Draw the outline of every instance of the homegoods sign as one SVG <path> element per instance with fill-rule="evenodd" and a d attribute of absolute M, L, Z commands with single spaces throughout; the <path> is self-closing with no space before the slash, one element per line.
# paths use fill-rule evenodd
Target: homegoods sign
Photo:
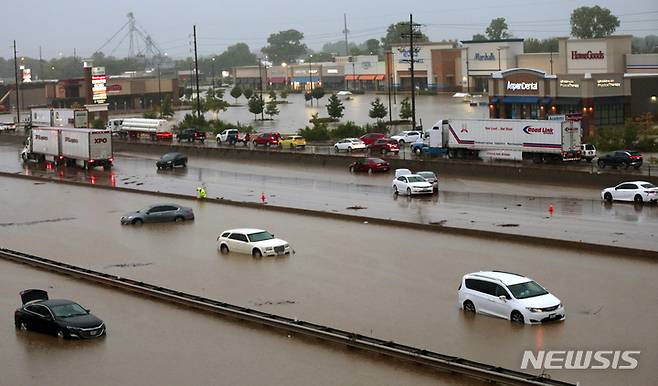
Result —
<path fill-rule="evenodd" d="M 567 59 L 567 73 L 572 74 L 597 73 L 603 73 L 608 72 L 608 66 L 607 43 L 603 41 L 584 40 L 580 41 L 567 41 L 565 55 Z"/>

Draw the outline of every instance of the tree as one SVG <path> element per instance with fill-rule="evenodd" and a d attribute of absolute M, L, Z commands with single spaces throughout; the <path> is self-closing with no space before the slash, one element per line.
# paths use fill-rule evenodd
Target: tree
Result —
<path fill-rule="evenodd" d="M 400 119 L 405 120 L 409 120 L 412 116 L 412 111 L 410 103 L 409 97 L 405 97 L 401 102 L 399 115 Z"/>
<path fill-rule="evenodd" d="M 496 18 L 492 19 L 490 24 L 485 31 L 487 36 L 489 40 L 495 40 L 506 39 L 512 36 L 508 32 L 508 26 L 504 18 Z"/>
<path fill-rule="evenodd" d="M 570 21 L 571 25 L 571 34 L 575 37 L 582 39 L 597 38 L 601 38 L 612 34 L 620 24 L 619 20 L 616 16 L 612 15 L 610 10 L 606 8 L 602 8 L 597 5 L 592 7 L 584 6 L 576 9 L 572 12 Z"/>
<path fill-rule="evenodd" d="M 398 23 L 389 25 L 387 29 L 386 34 L 381 40 L 382 45 L 384 50 L 390 50 L 392 44 L 404 43 L 408 44 L 409 38 L 403 38 L 403 34 L 409 34 L 409 21 L 398 22 Z M 424 34 L 420 32 L 419 36 L 415 37 L 414 40 L 416 42 L 428 42 L 429 38 Z"/>
<path fill-rule="evenodd" d="M 215 119 L 217 119 L 220 112 L 225 110 L 229 107 L 229 103 L 220 98 L 215 97 L 210 97 L 206 98 L 205 105 L 207 110 L 212 111 L 215 115 Z"/>
<path fill-rule="evenodd" d="M 276 98 L 272 99 L 270 98 L 265 107 L 265 114 L 269 116 L 271 120 L 274 115 L 278 115 L 280 111 L 277 107 Z"/>
<path fill-rule="evenodd" d="M 228 47 L 223 53 L 216 57 L 216 64 L 219 69 L 227 69 L 238 66 L 251 65 L 257 64 L 257 58 L 255 54 L 251 52 L 248 45 L 244 43 L 237 43 Z M 210 71 L 211 64 L 209 65 L 207 70 L 204 67 L 204 71 Z"/>
<path fill-rule="evenodd" d="M 549 38 L 540 40 L 535 38 L 528 38 L 524 40 L 524 52 L 527 53 L 552 52 L 558 52 L 558 38 Z"/>
<path fill-rule="evenodd" d="M 342 118 L 344 114 L 343 111 L 346 108 L 334 92 L 328 99 L 328 104 L 326 105 L 327 109 L 328 115 L 333 118 L 338 119 Z"/>
<path fill-rule="evenodd" d="M 255 94 L 253 94 L 250 98 L 248 102 L 248 108 L 250 113 L 254 114 L 255 118 L 256 119 L 257 119 L 257 115 L 263 113 L 264 103 L 263 99 L 259 96 Z"/>
<path fill-rule="evenodd" d="M 172 101 L 170 96 L 166 94 L 161 105 L 161 109 L 160 113 L 161 117 L 171 117 L 175 114 L 174 113 L 172 106 Z"/>
<path fill-rule="evenodd" d="M 322 52 L 313 53 L 312 55 L 312 59 L 309 55 L 305 58 L 305 62 L 332 62 L 334 59 L 334 54 L 327 52 Z"/>
<path fill-rule="evenodd" d="M 475 41 L 485 41 L 488 39 L 482 34 L 478 33 L 474 35 L 473 34 L 472 40 Z"/>
<path fill-rule="evenodd" d="M 377 97 L 371 104 L 371 108 L 368 113 L 370 118 L 380 120 L 387 116 L 388 112 L 387 108 L 386 107 L 381 101 L 379 97 Z"/>
<path fill-rule="evenodd" d="M 381 46 L 380 45 L 380 41 L 376 39 L 369 39 L 365 41 L 365 47 L 367 52 L 370 53 L 374 55 L 380 55 Z"/>
<path fill-rule="evenodd" d="M 632 40 L 632 50 L 634 54 L 639 53 L 658 53 L 658 35 L 648 35 L 644 37 L 634 37 Z"/>
<path fill-rule="evenodd" d="M 318 86 L 313 89 L 311 93 L 312 98 L 314 98 L 316 99 L 318 104 L 319 104 L 319 99 L 323 98 L 325 94 L 325 90 L 321 87 Z"/>
<path fill-rule="evenodd" d="M 276 92 L 274 90 L 270 90 L 269 95 L 270 102 L 271 101 L 276 101 L 277 97 Z"/>
<path fill-rule="evenodd" d="M 288 91 L 285 89 L 280 91 L 280 95 L 281 99 L 287 99 L 288 95 Z"/>
<path fill-rule="evenodd" d="M 307 53 L 307 46 L 300 41 L 304 38 L 304 33 L 293 29 L 271 34 L 267 41 L 269 45 L 261 49 L 262 52 L 267 55 L 269 60 L 275 63 L 291 62 L 302 57 Z"/>
<path fill-rule="evenodd" d="M 244 94 L 245 98 L 249 99 L 253 96 L 254 92 L 251 88 L 245 88 L 243 91 L 243 96 Z"/>
<path fill-rule="evenodd" d="M 236 85 L 231 89 L 230 94 L 235 100 L 235 101 L 237 105 L 237 99 L 243 94 L 243 90 L 241 86 L 240 85 Z"/>

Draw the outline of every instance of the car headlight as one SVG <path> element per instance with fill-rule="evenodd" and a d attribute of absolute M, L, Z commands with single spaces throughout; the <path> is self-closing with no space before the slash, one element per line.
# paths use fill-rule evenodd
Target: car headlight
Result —
<path fill-rule="evenodd" d="M 271 251 L 275 248 L 271 247 L 266 247 L 265 250 L 267 251 Z"/>
<path fill-rule="evenodd" d="M 543 312 L 541 308 L 526 307 L 528 311 L 535 313 L 538 313 Z"/>

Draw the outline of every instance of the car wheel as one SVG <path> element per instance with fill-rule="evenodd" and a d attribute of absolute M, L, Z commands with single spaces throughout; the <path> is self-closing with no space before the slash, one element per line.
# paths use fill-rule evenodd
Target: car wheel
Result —
<path fill-rule="evenodd" d="M 354 173 L 355 172 L 355 168 L 354 166 L 350 166 L 349 169 L 350 173 Z"/>
<path fill-rule="evenodd" d="M 626 170 L 627 169 L 631 166 L 630 163 L 626 162 L 624 162 L 624 166 Z"/>
<path fill-rule="evenodd" d="M 258 258 L 262 257 L 262 253 L 258 248 L 254 248 L 252 251 L 252 256 L 256 258 Z"/>
<path fill-rule="evenodd" d="M 139 225 L 143 224 L 143 220 L 138 218 L 134 219 L 133 219 L 131 223 L 134 225 Z"/>
<path fill-rule="evenodd" d="M 412 189 L 408 188 L 406 190 L 407 195 L 410 196 L 411 196 L 412 192 L 411 194 L 411 190 Z"/>
<path fill-rule="evenodd" d="M 176 218 L 175 216 L 174 222 L 179 223 L 179 222 L 183 222 L 185 220 L 183 216 L 177 216 Z"/>
<path fill-rule="evenodd" d="M 266 142 L 265 145 L 266 147 L 270 147 L 271 145 L 271 143 L 270 142 Z"/>
<path fill-rule="evenodd" d="M 382 149 L 381 152 L 382 154 L 386 154 L 387 153 L 387 149 Z"/>
<path fill-rule="evenodd" d="M 66 338 L 66 334 L 64 330 L 60 329 L 58 329 L 56 335 L 59 339 L 64 339 Z"/>
<path fill-rule="evenodd" d="M 642 165 L 638 165 L 634 166 L 634 169 L 639 170 L 641 166 Z"/>
<path fill-rule="evenodd" d="M 474 314 L 476 313 L 476 309 L 474 305 L 470 300 L 466 300 L 463 304 L 463 308 L 464 312 L 474 313 Z"/>
<path fill-rule="evenodd" d="M 514 323 L 524 324 L 524 318 L 522 314 L 518 311 L 517 312 L 516 310 L 511 313 L 510 320 Z"/>
<path fill-rule="evenodd" d="M 294 144 L 291 144 L 290 147 L 290 149 L 294 151 L 296 147 Z"/>
<path fill-rule="evenodd" d="M 347 150 L 348 152 L 352 152 L 352 148 L 350 147 L 348 147 Z"/>
<path fill-rule="evenodd" d="M 217 141 L 217 145 L 221 145 L 221 140 L 219 139 L 217 139 L 216 143 Z"/>
<path fill-rule="evenodd" d="M 227 254 L 229 253 L 229 249 L 227 245 L 225 244 L 221 244 L 220 247 L 220 252 L 223 254 Z"/>
<path fill-rule="evenodd" d="M 181 138 L 177 138 L 177 140 L 180 144 L 181 141 Z"/>
<path fill-rule="evenodd" d="M 395 185 L 393 186 L 394 192 L 394 194 L 397 195 L 399 194 L 399 191 L 397 186 Z"/>
<path fill-rule="evenodd" d="M 399 143 L 400 145 L 404 145 L 405 144 L 405 140 L 401 139 L 400 139 Z"/>
<path fill-rule="evenodd" d="M 422 151 L 421 148 L 416 148 L 415 150 L 414 148 L 414 153 L 418 155 L 421 155 Z"/>
<path fill-rule="evenodd" d="M 373 174 L 373 169 L 369 167 L 368 170 L 368 174 Z"/>
<path fill-rule="evenodd" d="M 597 163 L 597 164 L 600 169 L 604 169 L 606 165 L 604 161 L 600 160 Z"/>
<path fill-rule="evenodd" d="M 643 204 L 643 199 L 641 195 L 637 194 L 636 194 L 634 198 L 634 203 L 639 205 Z"/>
<path fill-rule="evenodd" d="M 338 153 L 339 153 L 339 148 L 336 146 L 334 146 L 335 152 Z"/>
<path fill-rule="evenodd" d="M 612 194 L 610 192 L 606 192 L 604 195 L 604 200 L 607 202 L 612 202 L 613 200 Z"/>
<path fill-rule="evenodd" d="M 186 168 L 187 163 L 185 161 L 182 165 L 183 168 Z"/>

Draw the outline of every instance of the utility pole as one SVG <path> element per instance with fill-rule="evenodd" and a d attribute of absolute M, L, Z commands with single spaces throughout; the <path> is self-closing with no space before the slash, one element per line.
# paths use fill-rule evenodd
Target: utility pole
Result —
<path fill-rule="evenodd" d="M 39 80 L 43 80 L 43 72 L 42 63 L 43 65 L 42 57 L 42 53 L 41 46 L 39 46 Z"/>
<path fill-rule="evenodd" d="M 197 97 L 196 95 L 197 105 L 197 118 L 201 117 L 200 97 L 199 84 L 198 63 L 197 48 L 196 25 L 193 25 L 194 45 L 194 51 L 195 71 L 196 85 L 196 89 Z"/>
<path fill-rule="evenodd" d="M 15 81 L 16 98 L 17 114 L 17 118 L 16 122 L 17 128 L 20 123 L 20 110 L 19 85 L 18 68 L 17 59 L 16 46 L 16 42 L 14 39 L 13 43 L 14 59 Z"/>
<path fill-rule="evenodd" d="M 312 54 L 310 54 L 309 57 L 309 74 L 310 92 L 311 96 L 310 103 L 312 108 L 313 105 L 313 95 L 312 97 L 313 89 L 312 69 Z"/>
<path fill-rule="evenodd" d="M 410 64 L 411 86 L 411 97 L 412 119 L 412 130 L 416 130 L 416 123 L 415 100 L 415 80 L 414 65 L 415 61 L 414 56 L 414 38 L 420 36 L 420 33 L 416 32 L 415 28 L 421 25 L 413 24 L 413 16 L 414 15 L 410 14 L 409 23 L 409 32 L 402 34 L 403 39 L 409 37 L 409 46 L 410 58 L 408 61 Z"/>
<path fill-rule="evenodd" d="M 345 55 L 348 56 L 349 56 L 348 34 L 349 32 L 349 31 L 347 27 L 346 17 L 346 13 L 344 13 L 344 29 L 342 32 L 344 33 L 345 43 Z"/>
<path fill-rule="evenodd" d="M 161 79 L 160 64 L 161 58 L 158 58 L 157 68 L 158 80 L 158 94 L 159 102 L 160 118 L 162 118 L 162 103 L 161 84 Z"/>
<path fill-rule="evenodd" d="M 258 60 L 259 69 L 259 73 L 260 93 L 260 99 L 259 103 L 263 104 L 263 78 L 261 70 L 262 66 L 262 60 L 260 57 Z M 262 106 L 261 115 L 261 120 L 264 121 L 264 105 Z"/>
<path fill-rule="evenodd" d="M 391 79 L 392 77 L 390 73 L 389 73 L 387 81 L 388 87 L 388 102 L 389 118 L 389 122 L 392 122 L 392 115 L 391 96 Z"/>

